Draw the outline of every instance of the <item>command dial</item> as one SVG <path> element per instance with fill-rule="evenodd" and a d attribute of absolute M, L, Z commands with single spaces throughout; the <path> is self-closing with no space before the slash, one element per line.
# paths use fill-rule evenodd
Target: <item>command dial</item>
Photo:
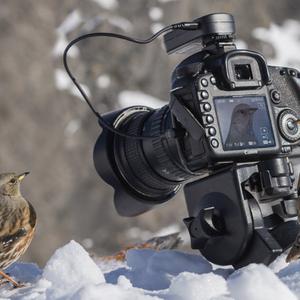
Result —
<path fill-rule="evenodd" d="M 280 132 L 284 139 L 288 140 L 290 142 L 295 142 L 299 140 L 300 140 L 300 131 L 299 118 L 297 114 L 294 110 L 288 109 L 286 109 L 281 112 L 278 119 L 278 123 Z"/>

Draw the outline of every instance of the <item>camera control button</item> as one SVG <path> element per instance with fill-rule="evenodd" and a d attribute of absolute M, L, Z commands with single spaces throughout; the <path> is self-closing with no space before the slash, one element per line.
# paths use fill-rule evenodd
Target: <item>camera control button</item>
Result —
<path fill-rule="evenodd" d="M 208 92 L 204 90 L 205 91 L 201 91 L 200 95 L 202 99 L 207 99 L 209 96 Z"/>
<path fill-rule="evenodd" d="M 210 143 L 212 144 L 210 145 L 214 148 L 217 148 L 219 145 L 219 143 L 217 139 L 212 139 Z"/>
<path fill-rule="evenodd" d="M 281 97 L 280 98 L 280 93 L 276 90 L 271 90 L 271 97 L 272 101 L 276 104 L 280 103 Z"/>
<path fill-rule="evenodd" d="M 284 76 L 285 75 L 287 74 L 286 70 L 282 69 L 280 71 L 280 75 Z"/>
<path fill-rule="evenodd" d="M 207 115 L 205 120 L 206 120 L 207 123 L 210 124 L 214 122 L 214 119 L 212 115 Z"/>
<path fill-rule="evenodd" d="M 209 103 L 205 103 L 203 106 L 204 111 L 209 112 L 211 109 L 211 105 Z"/>
<path fill-rule="evenodd" d="M 210 77 L 210 80 L 211 84 L 215 85 L 216 84 L 216 80 L 214 76 Z"/>
<path fill-rule="evenodd" d="M 202 79 L 201 80 L 201 84 L 203 87 L 207 87 L 208 85 L 208 81 L 204 78 Z"/>
<path fill-rule="evenodd" d="M 210 127 L 208 130 L 208 134 L 211 136 L 214 136 L 216 133 L 216 129 L 214 127 Z"/>

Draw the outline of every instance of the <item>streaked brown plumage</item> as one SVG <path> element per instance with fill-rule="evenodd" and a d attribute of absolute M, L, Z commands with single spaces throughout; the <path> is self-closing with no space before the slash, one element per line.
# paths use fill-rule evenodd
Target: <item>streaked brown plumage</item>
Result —
<path fill-rule="evenodd" d="M 288 262 L 288 263 L 299 259 L 300 257 L 300 234 L 298 234 L 296 239 L 286 258 L 286 262 Z"/>
<path fill-rule="evenodd" d="M 151 238 L 145 242 L 135 244 L 127 246 L 126 247 L 115 254 L 111 256 L 107 256 L 99 258 L 97 259 L 102 260 L 108 260 L 125 261 L 126 257 L 127 251 L 133 249 L 152 249 L 158 251 L 168 249 L 174 249 L 178 247 L 182 242 L 182 240 L 179 236 L 179 232 L 163 236 Z"/>
<path fill-rule="evenodd" d="M 8 173 L 0 174 L 0 275 L 11 282 L 16 288 L 20 285 L 2 271 L 17 260 L 26 251 L 32 240 L 35 231 L 36 221 L 36 214 L 32 205 L 21 195 L 20 188 L 20 183 L 28 173 L 28 172 L 18 175 L 14 173 Z"/>

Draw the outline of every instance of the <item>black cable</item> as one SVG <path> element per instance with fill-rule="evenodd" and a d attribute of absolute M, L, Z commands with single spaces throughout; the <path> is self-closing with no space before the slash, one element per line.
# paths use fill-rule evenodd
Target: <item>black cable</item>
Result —
<path fill-rule="evenodd" d="M 159 136 L 139 136 L 127 134 L 115 128 L 106 122 L 104 118 L 96 111 L 94 107 L 91 103 L 87 95 L 81 86 L 73 75 L 68 65 L 67 58 L 68 52 L 72 46 L 81 41 L 89 38 L 98 37 L 111 37 L 120 39 L 139 44 L 147 44 L 153 41 L 159 36 L 164 33 L 170 30 L 178 29 L 183 30 L 194 30 L 199 29 L 199 24 L 194 22 L 183 22 L 167 26 L 156 33 L 149 38 L 144 40 L 132 38 L 124 35 L 114 33 L 100 32 L 86 34 L 78 37 L 71 41 L 67 46 L 64 51 L 63 56 L 63 63 L 66 71 L 72 81 L 77 88 L 84 99 L 92 111 L 96 116 L 101 127 L 106 129 L 122 137 L 140 140 L 158 138 L 162 138 L 166 136 L 166 132 Z"/>

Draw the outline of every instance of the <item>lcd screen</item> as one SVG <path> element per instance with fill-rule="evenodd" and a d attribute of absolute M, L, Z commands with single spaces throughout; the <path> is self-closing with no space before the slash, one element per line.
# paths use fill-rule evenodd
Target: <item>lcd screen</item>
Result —
<path fill-rule="evenodd" d="M 217 115 L 222 141 L 224 151 L 257 148 L 275 147 L 275 141 L 269 114 L 266 102 L 266 98 L 263 96 L 240 96 L 238 97 L 218 97 L 214 98 L 214 103 Z"/>

